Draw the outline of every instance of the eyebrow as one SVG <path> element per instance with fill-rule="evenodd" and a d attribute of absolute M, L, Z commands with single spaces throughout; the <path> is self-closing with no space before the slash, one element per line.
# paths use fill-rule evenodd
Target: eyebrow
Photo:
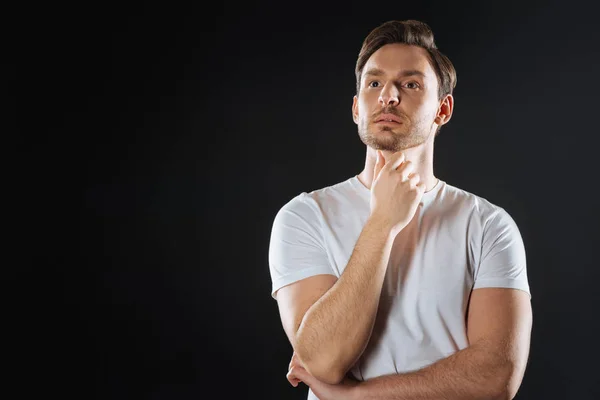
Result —
<path fill-rule="evenodd" d="M 397 75 L 400 77 L 415 76 L 419 76 L 423 78 L 425 78 L 425 74 L 418 70 L 413 70 L 406 70 L 402 71 Z M 364 77 L 369 76 L 380 76 L 385 75 L 385 73 L 382 69 L 376 68 L 372 68 L 368 70 L 367 70 Z"/>

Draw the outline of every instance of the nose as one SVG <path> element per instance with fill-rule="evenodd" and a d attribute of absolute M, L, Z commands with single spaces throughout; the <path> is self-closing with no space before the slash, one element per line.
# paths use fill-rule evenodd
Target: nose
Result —
<path fill-rule="evenodd" d="M 399 92 L 396 86 L 390 82 L 381 90 L 379 98 L 379 102 L 382 106 L 386 106 L 390 105 L 395 106 L 399 104 Z"/>

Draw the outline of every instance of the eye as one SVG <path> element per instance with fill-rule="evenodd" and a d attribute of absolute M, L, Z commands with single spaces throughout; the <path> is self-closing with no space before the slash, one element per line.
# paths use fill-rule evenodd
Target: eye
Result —
<path fill-rule="evenodd" d="M 419 84 L 416 82 L 413 81 L 406 84 L 406 86 L 410 89 L 415 89 L 419 88 Z"/>
<path fill-rule="evenodd" d="M 377 81 L 371 81 L 368 86 L 371 87 L 379 87 L 379 82 Z"/>

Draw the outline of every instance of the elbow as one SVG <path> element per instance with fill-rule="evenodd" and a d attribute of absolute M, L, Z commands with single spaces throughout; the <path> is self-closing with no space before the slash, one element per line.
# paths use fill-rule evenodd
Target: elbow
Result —
<path fill-rule="evenodd" d="M 301 340 L 296 340 L 296 353 L 304 369 L 311 375 L 320 381 L 329 384 L 340 384 L 344 378 L 347 371 L 344 367 L 343 363 L 338 360 L 338 357 L 330 353 L 324 352 L 319 352 L 315 354 L 314 352 L 308 352 Z"/>
<path fill-rule="evenodd" d="M 504 381 L 501 385 L 500 383 L 493 385 L 489 385 L 485 393 L 482 393 L 475 398 L 483 398 L 491 400 L 512 400 L 514 396 L 508 389 L 509 389 Z"/>
<path fill-rule="evenodd" d="M 500 393 L 500 397 L 498 397 L 499 399 L 506 400 L 511 400 L 515 398 L 519 389 L 521 380 L 519 379 L 511 378 L 507 384 L 503 388 Z"/>
<path fill-rule="evenodd" d="M 345 371 L 336 366 L 331 363 L 325 362 L 315 362 L 306 364 L 305 369 L 314 377 L 320 381 L 328 384 L 335 385 L 341 383 L 345 375 Z"/>
<path fill-rule="evenodd" d="M 514 396 L 511 396 L 509 392 L 507 390 L 503 389 L 504 390 L 500 390 L 496 391 L 494 395 L 490 397 L 491 399 L 496 400 L 512 400 Z"/>
<path fill-rule="evenodd" d="M 513 365 L 509 365 L 502 369 L 502 370 L 497 376 L 501 377 L 496 388 L 495 394 L 493 397 L 494 400 L 512 400 L 516 395 L 520 386 L 522 379 L 523 374 L 519 369 L 514 367 Z"/>
<path fill-rule="evenodd" d="M 318 357 L 312 357 L 304 352 L 299 348 L 297 350 L 297 354 L 305 370 L 311 375 L 320 381 L 329 384 L 339 384 L 344 378 L 346 371 L 333 361 L 333 357 L 327 355 L 323 355 Z"/>
<path fill-rule="evenodd" d="M 495 400 L 511 400 L 515 398 L 516 392 L 514 393 L 506 389 L 499 391 L 497 395 L 492 398 Z"/>

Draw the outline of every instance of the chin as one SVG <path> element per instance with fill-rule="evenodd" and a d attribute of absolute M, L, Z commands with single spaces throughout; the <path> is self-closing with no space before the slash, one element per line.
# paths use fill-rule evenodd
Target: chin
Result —
<path fill-rule="evenodd" d="M 376 150 L 388 151 L 392 152 L 396 151 L 397 147 L 397 141 L 392 139 L 388 140 L 384 140 L 384 139 L 375 135 L 370 135 L 370 136 L 362 140 L 364 144 Z"/>

